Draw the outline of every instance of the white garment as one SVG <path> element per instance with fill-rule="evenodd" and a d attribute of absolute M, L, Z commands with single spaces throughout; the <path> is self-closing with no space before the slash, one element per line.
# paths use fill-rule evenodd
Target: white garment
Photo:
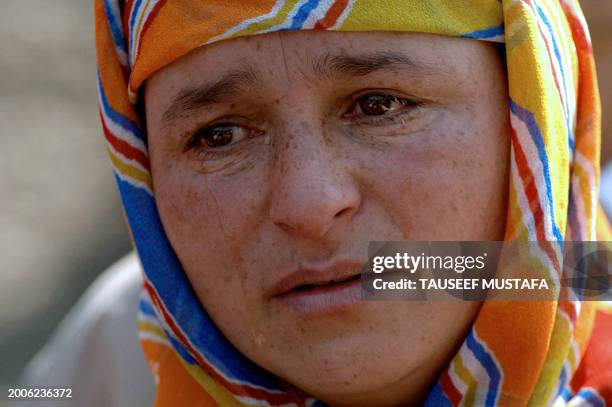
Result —
<path fill-rule="evenodd" d="M 602 206 L 608 217 L 608 218 L 612 220 L 612 161 L 610 161 L 603 169 L 602 167 L 600 182 L 600 199 Z"/>
<path fill-rule="evenodd" d="M 19 406 L 60 406 L 125 407 L 151 406 L 155 393 L 155 385 L 151 373 L 146 364 L 143 352 L 139 345 L 137 327 L 138 298 L 142 284 L 141 267 L 136 254 L 132 253 L 117 262 L 96 279 L 62 322 L 48 342 L 29 364 L 23 374 L 22 385 L 35 388 L 52 386 L 72 388 L 72 398 L 59 401 L 35 401 L 21 402 Z"/>

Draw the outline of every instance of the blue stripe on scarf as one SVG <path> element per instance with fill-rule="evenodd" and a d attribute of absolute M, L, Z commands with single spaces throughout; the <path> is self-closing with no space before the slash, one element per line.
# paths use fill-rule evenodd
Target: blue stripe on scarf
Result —
<path fill-rule="evenodd" d="M 296 30 L 301 29 L 304 23 L 308 17 L 311 11 L 317 7 L 320 1 L 321 0 L 310 0 L 301 6 L 296 14 L 293 18 L 292 24 L 289 29 L 292 30 Z"/>
<path fill-rule="evenodd" d="M 104 112 L 108 117 L 110 119 L 125 130 L 133 135 L 137 138 L 144 142 L 145 139 L 141 130 L 134 122 L 127 117 L 116 111 L 111 107 L 108 101 L 103 87 L 101 83 L 100 75 L 98 73 L 98 87 L 101 101 Z"/>
<path fill-rule="evenodd" d="M 462 36 L 466 38 L 479 39 L 485 39 L 505 34 L 504 33 L 504 27 L 503 25 L 497 26 L 472 32 L 464 35 Z"/>
<path fill-rule="evenodd" d="M 105 0 L 104 3 L 105 8 L 114 43 L 118 47 L 127 54 L 126 42 L 123 33 L 123 29 L 119 17 L 114 13 L 114 9 L 110 3 L 113 0 Z"/>
<path fill-rule="evenodd" d="M 466 341 L 467 346 L 473 353 L 476 358 L 485 369 L 490 379 L 489 386 L 486 397 L 485 404 L 488 407 L 494 407 L 496 403 L 499 392 L 501 380 L 501 373 L 496 363 L 484 347 L 475 336 L 474 329 L 471 329 Z"/>

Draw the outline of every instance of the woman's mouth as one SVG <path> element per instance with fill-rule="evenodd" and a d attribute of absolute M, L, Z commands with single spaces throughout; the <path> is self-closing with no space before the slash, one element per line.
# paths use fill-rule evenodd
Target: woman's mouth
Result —
<path fill-rule="evenodd" d="M 361 301 L 361 286 L 360 279 L 362 263 L 358 262 L 345 262 L 337 262 L 329 267 L 315 268 L 300 268 L 283 279 L 276 286 L 275 295 L 271 298 L 301 316 L 315 317 L 345 311 Z"/>

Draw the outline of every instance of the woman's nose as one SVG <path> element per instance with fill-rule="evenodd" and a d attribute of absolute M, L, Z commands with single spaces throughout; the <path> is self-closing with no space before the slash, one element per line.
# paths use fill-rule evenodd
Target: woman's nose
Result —
<path fill-rule="evenodd" d="M 351 175 L 350 163 L 339 158 L 333 145 L 326 141 L 322 135 L 312 131 L 302 132 L 286 139 L 284 144 L 277 152 L 277 162 L 275 166 L 275 180 L 271 194 L 270 209 L 270 217 L 273 223 L 292 236 L 313 239 L 323 238 L 335 229 L 345 227 L 360 207 L 361 197 L 356 181 Z"/>

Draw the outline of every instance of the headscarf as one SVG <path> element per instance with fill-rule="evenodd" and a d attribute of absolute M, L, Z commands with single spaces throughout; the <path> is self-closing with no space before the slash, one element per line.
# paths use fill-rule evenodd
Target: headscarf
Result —
<path fill-rule="evenodd" d="M 138 89 L 154 72 L 200 46 L 227 39 L 286 30 L 389 31 L 429 33 L 505 43 L 511 125 L 511 160 L 508 209 L 505 240 L 540 241 L 542 273 L 559 278 L 559 259 L 547 247 L 569 240 L 610 240 L 610 228 L 598 205 L 600 130 L 600 107 L 592 49 L 588 31 L 577 0 L 463 0 L 443 2 L 436 0 L 127 0 L 95 0 L 95 12 L 100 114 L 108 150 L 134 242 L 144 270 L 144 288 L 140 303 L 140 340 L 157 383 L 156 406 L 324 405 L 255 365 L 231 345 L 203 309 L 167 239 L 156 208 L 151 179 L 145 127 L 138 113 Z M 612 334 L 612 309 L 603 302 L 570 300 L 531 302 L 485 302 L 462 345 L 429 392 L 425 404 L 429 406 L 486 405 L 599 405 L 612 404 L 612 346 L 605 336 Z"/>

